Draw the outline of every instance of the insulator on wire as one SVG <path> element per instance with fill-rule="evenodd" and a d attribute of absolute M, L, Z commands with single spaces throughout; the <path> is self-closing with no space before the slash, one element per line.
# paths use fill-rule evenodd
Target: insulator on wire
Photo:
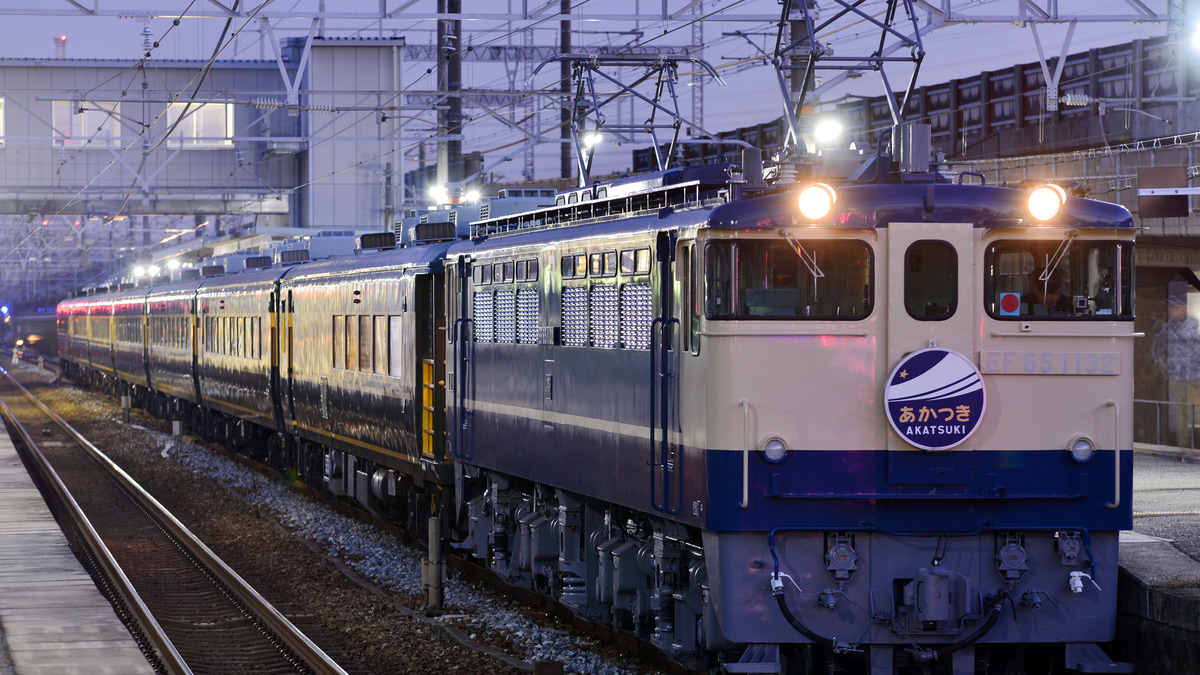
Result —
<path fill-rule="evenodd" d="M 1061 105 L 1068 106 L 1082 107 L 1090 105 L 1093 102 L 1091 97 L 1086 94 L 1069 94 L 1058 97 Z"/>
<path fill-rule="evenodd" d="M 279 100 L 268 98 L 263 98 L 256 98 L 252 101 L 252 105 L 256 108 L 264 110 L 267 109 L 277 109 L 283 107 L 284 104 Z"/>

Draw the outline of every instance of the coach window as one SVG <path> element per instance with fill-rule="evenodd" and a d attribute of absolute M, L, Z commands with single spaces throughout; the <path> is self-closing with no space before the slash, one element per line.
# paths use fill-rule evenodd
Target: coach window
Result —
<path fill-rule="evenodd" d="M 365 372 L 372 372 L 372 343 L 373 339 L 372 322 L 372 317 L 368 315 L 358 316 L 359 329 L 358 333 L 359 337 L 359 357 L 358 370 Z"/>
<path fill-rule="evenodd" d="M 376 316 L 373 318 L 374 324 L 374 372 L 378 374 L 388 374 L 387 362 L 389 341 L 388 340 L 388 317 L 384 316 Z"/>
<path fill-rule="evenodd" d="M 345 316 L 333 316 L 332 336 L 333 350 L 333 368 L 338 369 L 345 368 Z"/>
<path fill-rule="evenodd" d="M 538 261 L 535 259 L 529 259 L 527 260 L 521 260 L 516 262 L 516 282 L 536 282 L 538 278 Z"/>
<path fill-rule="evenodd" d="M 905 305 L 909 315 L 916 319 L 937 321 L 946 319 L 953 315 L 957 306 L 957 270 L 958 266 L 957 253 L 949 243 L 943 241 L 930 240 L 914 242 L 907 250 L 904 261 L 905 285 Z"/>
<path fill-rule="evenodd" d="M 583 254 L 562 256 L 561 268 L 562 278 L 566 279 L 579 278 L 586 278 L 587 274 L 587 257 Z"/>
<path fill-rule="evenodd" d="M 493 279 L 495 283 L 511 283 L 514 279 L 514 263 L 510 261 L 506 262 L 494 264 L 494 270 Z"/>
<path fill-rule="evenodd" d="M 353 370 L 357 368 L 358 360 L 358 351 L 359 341 L 358 330 L 359 324 L 356 316 L 346 316 L 345 348 L 346 352 L 346 369 Z"/>
<path fill-rule="evenodd" d="M 617 255 L 615 251 L 605 252 L 592 253 L 589 260 L 590 264 L 590 276 L 595 277 L 602 277 L 615 276 L 617 269 Z"/>
<path fill-rule="evenodd" d="M 393 377 L 403 377 L 404 351 L 402 317 L 398 315 L 392 315 L 387 317 L 389 324 L 388 335 L 389 347 L 388 364 L 389 370 L 388 374 Z"/>

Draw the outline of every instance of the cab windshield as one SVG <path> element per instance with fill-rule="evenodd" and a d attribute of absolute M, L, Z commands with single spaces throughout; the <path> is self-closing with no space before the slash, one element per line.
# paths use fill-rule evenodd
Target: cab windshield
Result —
<path fill-rule="evenodd" d="M 750 240 L 711 242 L 705 247 L 705 310 L 707 317 L 715 319 L 847 320 L 862 319 L 870 314 L 873 303 L 872 252 L 866 243 L 854 240 L 781 240 L 755 241 Z"/>
<path fill-rule="evenodd" d="M 1069 234 L 1061 240 L 1020 241 L 1000 241 L 989 246 L 985 254 L 985 306 L 992 317 L 1000 319 L 1105 320 L 1133 317 L 1132 289 L 1133 285 L 1132 242 L 1079 241 Z"/>

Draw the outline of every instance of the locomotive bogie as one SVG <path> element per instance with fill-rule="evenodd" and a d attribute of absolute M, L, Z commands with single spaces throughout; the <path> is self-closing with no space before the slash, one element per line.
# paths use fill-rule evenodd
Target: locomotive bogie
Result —
<path fill-rule="evenodd" d="M 723 636 L 705 627 L 703 616 L 712 616 L 708 600 L 708 576 L 698 531 L 665 519 L 625 509 L 556 488 L 484 471 L 480 479 L 487 489 L 467 502 L 469 529 L 460 547 L 487 564 L 492 571 L 517 586 L 535 589 L 557 600 L 582 617 L 642 637 L 679 660 L 694 667 L 707 667 L 707 650 L 728 645 Z"/>

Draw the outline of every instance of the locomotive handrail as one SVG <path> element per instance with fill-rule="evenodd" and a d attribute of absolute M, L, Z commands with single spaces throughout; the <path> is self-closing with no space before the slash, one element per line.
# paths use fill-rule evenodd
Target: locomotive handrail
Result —
<path fill-rule="evenodd" d="M 748 508 L 749 480 L 748 476 L 749 470 L 749 460 L 750 452 L 748 436 L 749 434 L 749 403 L 747 399 L 743 398 L 738 401 L 743 410 L 743 438 L 742 499 L 740 507 L 744 509 Z"/>
<path fill-rule="evenodd" d="M 468 325 L 474 322 L 472 318 L 460 318 L 455 321 L 453 329 L 452 352 L 456 371 L 453 401 L 456 413 L 455 442 L 452 452 L 458 459 L 470 459 L 472 455 L 468 455 L 466 448 L 466 413 L 464 405 L 466 398 L 464 391 L 467 380 L 467 369 L 466 364 L 469 360 L 467 349 Z M 460 341 L 463 345 L 461 358 L 459 352 Z"/>
<path fill-rule="evenodd" d="M 1059 337 L 1082 338 L 1090 337 L 1103 338 L 1122 338 L 1126 337 L 1130 338 L 1145 337 L 1145 332 L 1123 333 L 1037 333 L 1032 332 L 1004 333 L 994 331 L 989 334 L 992 337 Z"/>
<path fill-rule="evenodd" d="M 1114 482 L 1115 488 L 1114 500 L 1110 503 L 1105 504 L 1106 508 L 1115 509 L 1119 507 L 1121 502 L 1121 476 L 1120 453 L 1121 430 L 1120 423 L 1120 406 L 1118 402 L 1111 400 L 1107 400 L 1105 405 L 1114 409 Z"/>

